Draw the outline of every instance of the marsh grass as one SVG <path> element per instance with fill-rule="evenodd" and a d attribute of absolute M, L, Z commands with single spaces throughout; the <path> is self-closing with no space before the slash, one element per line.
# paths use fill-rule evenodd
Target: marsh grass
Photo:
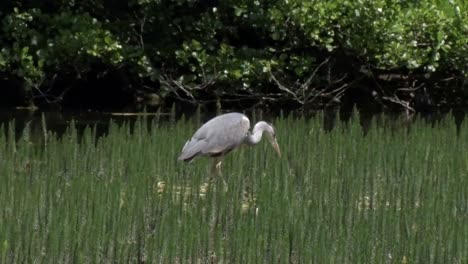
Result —
<path fill-rule="evenodd" d="M 49 133 L 39 145 L 31 140 L 26 130 L 16 144 L 13 126 L 7 136 L 0 132 L 0 263 L 7 263 L 223 263 L 468 263 L 468 122 L 464 122 L 458 137 L 453 120 L 448 119 L 431 126 L 419 120 L 409 129 L 394 129 L 373 125 L 365 136 L 357 121 L 342 124 L 330 132 L 323 131 L 320 116 L 308 120 L 285 117 L 274 120 L 284 158 L 278 159 L 266 141 L 253 148 L 242 148 L 229 155 L 225 160 L 223 171 L 228 184 L 227 190 L 217 181 L 207 187 L 210 160 L 199 159 L 189 165 L 176 162 L 177 153 L 201 122 L 195 118 L 162 125 L 141 120 L 134 127 L 111 124 L 109 134 L 96 140 L 95 129 L 87 129 L 80 137 L 72 124 L 65 135 L 59 138 Z"/>

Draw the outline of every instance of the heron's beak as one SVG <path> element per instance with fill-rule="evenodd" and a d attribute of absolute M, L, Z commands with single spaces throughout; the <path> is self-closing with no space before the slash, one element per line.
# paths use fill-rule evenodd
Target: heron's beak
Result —
<path fill-rule="evenodd" d="M 280 158 L 281 158 L 281 153 L 280 148 L 276 139 L 277 138 L 272 138 L 271 143 L 273 147 L 277 153 Z"/>

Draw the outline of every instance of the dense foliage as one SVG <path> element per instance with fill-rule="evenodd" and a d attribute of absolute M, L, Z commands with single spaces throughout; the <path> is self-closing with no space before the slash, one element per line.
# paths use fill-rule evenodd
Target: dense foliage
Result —
<path fill-rule="evenodd" d="M 410 109 L 431 105 L 466 105 L 468 96 L 468 15 L 467 4 L 462 0 L 443 1 L 439 0 L 407 1 L 365 0 L 353 1 L 345 0 L 309 1 L 287 0 L 252 1 L 150 0 L 117 1 L 101 0 L 86 0 L 38 1 L 18 0 L 0 4 L 0 83 L 23 90 L 21 94 L 29 103 L 54 102 L 62 103 L 74 91 L 90 87 L 88 95 L 104 91 L 108 97 L 125 91 L 129 94 L 155 94 L 159 97 L 200 103 L 216 99 L 249 100 L 253 102 L 286 103 L 294 102 L 298 105 L 312 105 L 321 107 L 342 102 L 347 97 L 359 96 L 386 106 L 393 105 Z M 117 82 L 113 89 L 101 88 Z"/>

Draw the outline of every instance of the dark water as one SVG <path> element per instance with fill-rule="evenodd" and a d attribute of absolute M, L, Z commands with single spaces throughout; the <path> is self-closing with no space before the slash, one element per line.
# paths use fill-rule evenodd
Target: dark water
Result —
<path fill-rule="evenodd" d="M 85 128 L 91 128 L 95 129 L 97 138 L 107 134 L 110 122 L 121 124 L 127 124 L 132 128 L 136 121 L 143 118 L 149 123 L 169 124 L 178 120 L 183 117 L 187 117 L 198 114 L 201 122 L 205 122 L 218 114 L 215 112 L 202 112 L 193 111 L 189 112 L 175 111 L 152 113 L 111 113 L 88 111 L 37 111 L 10 109 L 0 109 L 0 126 L 7 135 L 13 132 L 17 140 L 21 136 L 24 129 L 27 125 L 33 138 L 43 136 L 44 131 L 51 132 L 59 137 L 63 135 L 72 123 L 77 130 L 79 135 L 83 132 Z M 306 114 L 298 112 L 281 113 L 286 116 L 313 118 L 319 114 L 323 115 L 323 127 L 325 131 L 330 131 L 341 122 L 347 123 L 359 120 L 364 132 L 366 132 L 374 120 L 377 125 L 383 125 L 398 129 L 410 127 L 413 122 L 418 119 L 422 119 L 428 123 L 433 125 L 445 118 L 452 118 L 459 129 L 468 112 L 464 110 L 460 111 L 444 111 L 411 114 L 401 113 L 391 113 L 359 112 L 358 117 L 353 119 L 353 112 L 341 112 L 335 110 L 316 112 Z M 273 114 L 260 110 L 246 113 L 251 119 L 251 121 L 257 121 L 261 119 L 271 121 L 278 113 Z"/>
<path fill-rule="evenodd" d="M 137 120 L 144 117 L 148 122 L 159 121 L 170 121 L 169 114 L 159 113 L 143 113 L 139 114 L 131 113 L 111 113 L 87 111 L 34 111 L 22 110 L 0 110 L 0 125 L 7 136 L 12 132 L 15 134 L 16 139 L 20 138 L 25 127 L 28 127 L 32 137 L 42 136 L 44 131 L 51 132 L 60 138 L 72 124 L 78 130 L 78 136 L 80 136 L 86 128 L 91 128 L 95 129 L 97 137 L 105 136 L 108 132 L 109 124 L 112 122 L 118 124 L 129 124 L 132 128 Z"/>

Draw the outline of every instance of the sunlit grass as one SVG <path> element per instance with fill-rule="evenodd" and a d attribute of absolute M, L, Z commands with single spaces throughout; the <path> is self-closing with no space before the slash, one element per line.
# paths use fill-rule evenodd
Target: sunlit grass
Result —
<path fill-rule="evenodd" d="M 171 124 L 138 122 L 131 133 L 129 126 L 111 125 L 108 136 L 96 139 L 94 129 L 88 129 L 80 139 L 73 125 L 61 139 L 49 134 L 41 143 L 34 143 L 26 132 L 16 145 L 14 135 L 0 133 L 0 263 L 98 263 L 102 262 L 189 263 L 424 263 L 468 263 L 468 122 L 464 122 L 458 137 L 453 120 L 447 119 L 431 127 L 420 120 L 409 129 L 390 129 L 375 126 L 364 136 L 358 122 L 341 125 L 330 132 L 323 131 L 320 116 L 312 119 L 279 118 L 274 121 L 283 155 L 280 160 L 266 141 L 253 148 L 242 148 L 226 157 L 223 171 L 229 187 L 226 191 L 220 180 L 207 187 L 210 162 L 201 158 L 190 164 L 179 163 L 176 159 L 182 146 L 201 123 L 197 120 L 184 120 Z"/>

